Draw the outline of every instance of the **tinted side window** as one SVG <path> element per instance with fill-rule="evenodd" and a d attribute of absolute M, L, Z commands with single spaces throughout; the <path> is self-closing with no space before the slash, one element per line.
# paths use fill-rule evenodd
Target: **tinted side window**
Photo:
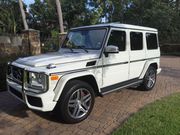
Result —
<path fill-rule="evenodd" d="M 131 46 L 131 50 L 142 50 L 143 48 L 143 34 L 140 32 L 131 32 L 130 35 Z"/>
<path fill-rule="evenodd" d="M 158 48 L 157 35 L 152 33 L 146 33 L 146 39 L 147 45 L 147 49 L 157 49 Z"/>
<path fill-rule="evenodd" d="M 126 41 L 126 35 L 125 31 L 117 31 L 113 30 L 113 32 L 112 30 L 108 41 L 108 45 L 113 45 L 118 47 L 119 49 L 119 51 L 125 51 Z"/>

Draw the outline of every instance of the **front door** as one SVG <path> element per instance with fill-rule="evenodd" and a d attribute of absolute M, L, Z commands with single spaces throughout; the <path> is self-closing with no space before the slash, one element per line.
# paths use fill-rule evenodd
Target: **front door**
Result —
<path fill-rule="evenodd" d="M 111 29 L 109 37 L 108 39 L 107 46 L 111 45 L 113 46 L 117 46 L 119 49 L 119 53 L 108 53 L 108 57 L 107 55 L 106 57 L 104 53 L 102 57 L 103 61 L 103 85 L 102 92 L 107 92 L 105 91 L 109 89 L 108 88 L 112 89 L 118 86 L 120 83 L 128 80 L 129 62 L 129 56 L 127 46 L 126 47 L 127 41 L 126 30 Z"/>

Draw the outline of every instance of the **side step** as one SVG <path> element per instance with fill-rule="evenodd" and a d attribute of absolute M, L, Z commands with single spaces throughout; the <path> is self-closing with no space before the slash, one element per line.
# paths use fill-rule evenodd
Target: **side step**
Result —
<path fill-rule="evenodd" d="M 132 79 L 124 82 L 119 83 L 109 86 L 102 88 L 101 89 L 101 95 L 104 95 L 115 91 L 120 90 L 120 89 L 129 87 L 135 85 L 139 84 L 143 82 L 143 80 L 139 80 L 138 78 L 134 78 L 136 79 Z"/>

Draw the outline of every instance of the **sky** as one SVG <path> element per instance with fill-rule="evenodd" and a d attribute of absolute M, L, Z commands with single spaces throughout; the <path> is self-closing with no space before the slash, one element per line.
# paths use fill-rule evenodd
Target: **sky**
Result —
<path fill-rule="evenodd" d="M 24 3 L 28 6 L 30 6 L 28 5 L 34 3 L 34 0 L 23 0 Z"/>

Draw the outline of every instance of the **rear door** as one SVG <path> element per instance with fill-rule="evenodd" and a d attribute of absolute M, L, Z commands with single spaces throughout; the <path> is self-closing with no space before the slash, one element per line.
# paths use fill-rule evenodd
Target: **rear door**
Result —
<path fill-rule="evenodd" d="M 129 31 L 130 45 L 130 53 L 129 51 L 130 56 L 130 60 L 129 79 L 135 79 L 139 77 L 142 71 L 146 61 L 145 58 L 146 57 L 145 54 L 145 39 L 144 41 L 145 37 L 144 32 L 140 31 L 132 30 Z"/>
<path fill-rule="evenodd" d="M 158 37 L 157 32 L 147 32 L 145 33 L 146 35 L 146 42 L 147 46 L 146 55 L 146 59 L 151 58 L 155 58 L 160 57 L 160 49 L 158 43 L 159 45 L 158 41 Z"/>

